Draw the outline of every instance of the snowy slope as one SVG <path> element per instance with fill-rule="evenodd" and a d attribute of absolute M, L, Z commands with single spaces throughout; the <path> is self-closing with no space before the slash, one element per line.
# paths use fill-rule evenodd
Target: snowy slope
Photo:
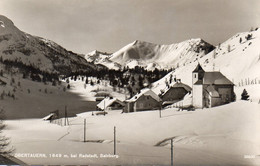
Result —
<path fill-rule="evenodd" d="M 113 91 L 113 88 L 110 84 L 109 86 L 109 82 L 105 80 L 101 80 L 99 85 L 98 83 L 97 85 L 97 79 L 92 77 L 88 78 L 88 79 L 93 81 L 94 83 L 95 81 L 95 85 L 91 86 L 90 84 L 85 84 L 86 77 L 85 79 L 85 76 L 83 80 L 71 80 L 70 78 L 70 83 L 71 87 L 69 91 L 79 96 L 85 101 L 95 101 L 97 92 L 105 92 L 109 94 L 110 94 L 110 96 L 118 99 L 122 101 L 125 100 L 126 96 L 128 94 L 123 88 L 119 90 L 115 91 Z"/>
<path fill-rule="evenodd" d="M 5 61 L 9 61 L 17 63 L 22 63 L 22 65 L 31 66 L 42 71 L 50 73 L 68 74 L 72 71 L 80 70 L 81 69 L 92 70 L 96 68 L 95 65 L 89 63 L 82 57 L 77 54 L 67 50 L 63 48 L 54 42 L 46 39 L 30 35 L 19 30 L 14 24 L 11 20 L 4 16 L 0 15 L 0 20 L 1 24 L 0 29 L 0 54 L 1 60 Z"/>
<path fill-rule="evenodd" d="M 5 119 L 13 119 L 36 118 L 42 118 L 47 115 L 51 112 L 56 110 L 60 110 L 60 114 L 64 114 L 64 107 L 67 106 L 69 116 L 75 116 L 75 114 L 87 111 L 91 111 L 96 109 L 96 102 L 91 100 L 83 98 L 80 94 L 76 94 L 72 93 L 75 84 L 71 83 L 71 88 L 67 90 L 67 83 L 61 82 L 61 84 L 57 82 L 56 86 L 52 86 L 52 82 L 47 82 L 45 83 L 33 81 L 29 79 L 24 79 L 22 74 L 16 73 L 11 76 L 4 73 L 4 75 L 0 77 L 0 109 L 3 109 L 5 113 L 4 112 Z M 89 95 L 90 91 L 85 91 L 81 90 L 81 94 Z M 80 80 L 81 84 L 76 88 L 83 88 L 83 82 Z M 1 81 L 5 82 L 7 84 L 2 87 Z M 14 97 L 11 96 L 14 95 Z"/>
<path fill-rule="evenodd" d="M 121 69 L 122 66 L 119 64 L 108 59 L 111 57 L 111 54 L 104 52 L 102 52 L 95 50 L 89 53 L 84 56 L 87 61 L 95 64 L 101 64 L 105 66 L 110 69 L 114 69 L 116 70 Z"/>
<path fill-rule="evenodd" d="M 128 66 L 128 67 L 132 68 L 138 65 L 151 70 L 155 68 L 162 68 L 164 69 L 175 68 L 180 65 L 187 64 L 196 60 L 197 59 L 202 57 L 213 49 L 215 47 L 207 43 L 201 39 L 192 39 L 180 43 L 168 45 L 160 45 L 137 40 L 127 45 L 116 52 L 112 54 L 110 60 L 118 63 L 124 66 Z"/>
<path fill-rule="evenodd" d="M 97 165 L 136 165 L 140 166 L 147 165 L 165 166 L 170 164 L 170 143 L 169 139 L 173 137 L 174 149 L 174 165 L 215 166 L 241 165 L 255 166 L 259 165 L 260 159 L 257 155 L 260 153 L 259 144 L 260 137 L 259 132 L 259 104 L 244 101 L 240 101 L 218 107 L 192 111 L 177 111 L 174 109 L 163 110 L 161 119 L 157 111 L 138 112 L 126 114 L 121 114 L 121 111 L 109 111 L 106 116 L 92 116 L 90 112 L 80 114 L 74 118 L 69 118 L 69 122 L 70 126 L 60 126 L 56 124 L 51 124 L 41 119 L 18 120 L 6 121 L 7 127 L 4 131 L 5 135 L 12 138 L 12 144 L 16 149 L 16 153 L 41 153 L 46 154 L 47 158 L 40 158 L 20 157 L 18 158 L 30 165 L 80 165 L 84 164 Z M 78 156 L 81 154 L 113 154 L 113 129 L 116 125 L 117 154 L 120 158 L 84 158 Z M 87 122 L 86 135 L 88 141 L 92 140 L 92 142 L 83 142 L 84 118 Z M 49 157 L 50 153 L 66 155 L 77 154 L 77 157 Z M 254 158 L 244 158 L 250 155 L 256 156 Z"/>
<path fill-rule="evenodd" d="M 192 72 L 195 68 L 199 62 L 202 66 L 205 71 L 220 71 L 237 86 L 243 86 L 248 85 L 248 79 L 251 84 L 259 84 L 260 78 L 260 46 L 260 30 L 255 30 L 257 31 L 239 33 L 229 39 L 223 43 L 219 46 L 213 51 L 194 62 L 194 61 L 184 66 L 181 66 L 174 71 L 173 71 L 160 80 L 154 83 L 154 90 L 158 93 L 166 87 L 165 82 L 166 79 L 169 80 L 171 74 L 175 78 L 183 80 L 181 81 L 191 86 L 192 82 Z M 252 39 L 246 41 L 245 37 L 249 34 L 252 34 Z M 240 44 L 240 37 L 243 40 Z"/>

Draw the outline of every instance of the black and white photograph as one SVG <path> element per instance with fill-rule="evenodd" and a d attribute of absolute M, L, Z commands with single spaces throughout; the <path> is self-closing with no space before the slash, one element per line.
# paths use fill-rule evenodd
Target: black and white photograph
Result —
<path fill-rule="evenodd" d="M 260 166 L 260 0 L 0 0 L 0 165 L 57 166 Z"/>

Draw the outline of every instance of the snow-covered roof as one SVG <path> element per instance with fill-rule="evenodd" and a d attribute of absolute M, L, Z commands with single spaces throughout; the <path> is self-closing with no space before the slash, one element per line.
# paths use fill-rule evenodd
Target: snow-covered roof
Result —
<path fill-rule="evenodd" d="M 52 113 L 48 115 L 41 119 L 45 120 L 49 120 L 53 117 L 51 116 L 54 116 L 54 113 Z"/>
<path fill-rule="evenodd" d="M 192 90 L 192 88 L 186 84 L 179 82 L 176 83 L 171 87 L 175 88 L 179 87 L 183 87 L 185 90 L 190 91 Z"/>
<path fill-rule="evenodd" d="M 125 101 L 128 102 L 133 102 L 137 101 L 140 97 L 144 95 L 145 96 L 150 96 L 156 100 L 157 101 L 161 101 L 160 97 L 154 93 L 151 89 L 147 88 L 143 89 L 142 88 L 141 92 L 132 97 L 131 99 Z"/>
<path fill-rule="evenodd" d="M 190 90 L 191 92 L 192 88 L 190 86 L 180 82 L 178 82 L 176 83 L 170 87 L 164 90 L 164 92 L 160 95 L 163 95 L 167 93 L 170 89 L 175 88 L 180 88 L 178 87 L 183 88 L 185 89 L 185 90 L 189 92 Z"/>
<path fill-rule="evenodd" d="M 124 103 L 116 98 L 106 98 L 102 100 L 97 106 L 99 108 L 103 110 L 105 109 L 103 108 L 108 108 L 110 106 L 115 102 L 120 103 L 118 104 L 124 105 Z"/>

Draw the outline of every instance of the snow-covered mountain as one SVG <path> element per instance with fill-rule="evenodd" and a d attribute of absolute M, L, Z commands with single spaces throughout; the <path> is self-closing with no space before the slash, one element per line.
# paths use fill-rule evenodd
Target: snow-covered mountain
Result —
<path fill-rule="evenodd" d="M 202 57 L 214 49 L 214 47 L 201 39 L 193 39 L 185 41 L 180 43 L 168 45 L 160 45 L 146 42 L 137 40 L 127 45 L 116 52 L 112 54 L 110 60 L 118 63 L 124 66 L 128 66 L 128 67 L 132 68 L 138 65 L 146 68 L 150 70 L 157 68 L 169 69 L 170 68 L 175 68 L 184 64 L 191 63 L 197 59 Z"/>
<path fill-rule="evenodd" d="M 88 62 L 97 63 L 104 61 L 107 59 L 110 59 L 108 58 L 112 55 L 111 54 L 104 52 L 102 52 L 95 50 L 85 55 L 85 58 Z"/>
<path fill-rule="evenodd" d="M 1 61 L 11 63 L 15 65 L 31 67 L 44 72 L 62 74 L 67 74 L 74 71 L 85 70 L 95 70 L 96 66 L 88 62 L 81 56 L 77 54 L 67 50 L 54 42 L 40 37 L 33 36 L 24 32 L 20 31 L 14 24 L 11 20 L 4 16 L 0 15 L 0 53 Z"/>
<path fill-rule="evenodd" d="M 108 67 L 108 68 L 112 68 L 116 69 L 124 67 L 134 68 L 136 66 L 140 66 L 145 68 L 149 70 L 152 70 L 156 68 L 161 69 L 166 69 L 175 68 L 181 65 L 193 62 L 202 57 L 214 49 L 214 47 L 201 39 L 193 39 L 185 41 L 180 43 L 168 45 L 160 45 L 142 41 L 137 40 L 125 46 L 119 50 L 112 54 L 104 54 L 98 51 L 94 51 L 86 55 L 85 58 L 89 61 L 93 62 L 96 64 L 102 64 Z"/>
<path fill-rule="evenodd" d="M 220 71 L 236 85 L 239 86 L 244 86 L 250 84 L 260 84 L 260 30 L 258 29 L 253 31 L 240 33 L 237 34 L 232 37 L 218 46 L 217 46 L 215 50 L 204 56 L 198 59 L 198 61 L 193 61 L 185 65 L 180 65 L 180 67 L 170 73 L 160 80 L 154 83 L 154 90 L 158 93 L 166 87 L 165 82 L 167 80 L 169 80 L 171 75 L 174 77 L 191 86 L 192 78 L 192 72 L 195 68 L 199 62 L 202 66 L 205 71 Z"/>
<path fill-rule="evenodd" d="M 121 68 L 122 66 L 119 64 L 110 60 L 109 58 L 110 58 L 112 54 L 106 53 L 107 52 L 102 52 L 95 50 L 85 55 L 85 59 L 89 62 L 96 64 L 100 64 L 105 66 L 109 68 L 110 69 L 115 69 L 117 70 Z"/>

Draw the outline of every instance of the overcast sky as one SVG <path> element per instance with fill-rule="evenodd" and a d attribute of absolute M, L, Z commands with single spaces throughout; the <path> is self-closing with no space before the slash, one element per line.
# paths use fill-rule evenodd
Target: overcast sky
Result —
<path fill-rule="evenodd" d="M 43 37 L 54 41 L 66 48 L 75 52 L 84 54 L 96 49 L 101 51 L 114 52 L 127 44 L 136 40 L 141 40 L 159 44 L 170 44 L 180 42 L 192 38 L 201 38 L 210 43 L 216 45 L 224 41 L 239 32 L 248 31 L 252 27 L 256 27 L 260 26 L 260 0 L 0 0 L 0 14 L 4 15 L 11 19 L 18 28 L 30 34 Z"/>

